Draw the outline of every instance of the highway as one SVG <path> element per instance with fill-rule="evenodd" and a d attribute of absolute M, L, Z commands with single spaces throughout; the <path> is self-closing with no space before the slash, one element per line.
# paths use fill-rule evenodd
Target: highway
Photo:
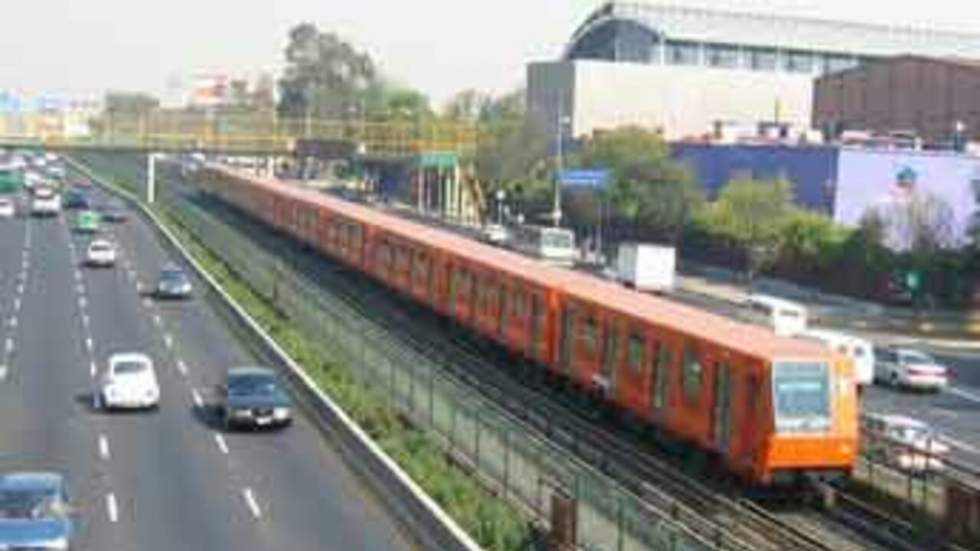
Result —
<path fill-rule="evenodd" d="M 90 237 L 71 233 L 72 212 L 58 218 L 0 220 L 0 340 L 0 471 L 52 469 L 64 473 L 78 512 L 74 548 L 114 550 L 227 550 L 416 549 L 416 544 L 388 514 L 381 498 L 370 491 L 301 412 L 288 430 L 272 433 L 224 433 L 215 427 L 208 407 L 225 368 L 255 363 L 250 354 L 203 299 L 164 305 L 145 296 L 161 267 L 172 260 L 150 227 L 137 217 L 109 229 L 122 253 L 115 269 L 95 270 L 79 267 Z M 154 359 L 162 393 L 160 410 L 144 413 L 104 413 L 92 410 L 91 391 L 110 354 L 121 351 L 142 351 Z"/>

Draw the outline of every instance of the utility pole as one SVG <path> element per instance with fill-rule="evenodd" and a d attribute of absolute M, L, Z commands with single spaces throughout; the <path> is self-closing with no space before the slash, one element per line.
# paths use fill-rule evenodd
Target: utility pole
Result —
<path fill-rule="evenodd" d="M 561 205 L 561 174 L 563 170 L 563 147 L 564 125 L 567 120 L 564 114 L 563 101 L 563 95 L 559 91 L 557 104 L 556 153 L 556 169 L 553 198 L 553 206 L 552 217 L 554 226 L 559 228 L 562 216 Z"/>
<path fill-rule="evenodd" d="M 156 153 L 149 153 L 147 160 L 147 194 L 146 198 L 147 204 L 151 205 L 155 202 L 156 172 Z"/>

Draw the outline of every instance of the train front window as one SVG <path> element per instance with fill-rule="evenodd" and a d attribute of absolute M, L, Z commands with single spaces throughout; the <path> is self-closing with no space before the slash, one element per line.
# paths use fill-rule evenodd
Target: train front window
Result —
<path fill-rule="evenodd" d="M 777 431 L 783 433 L 818 432 L 827 430 L 830 426 L 830 372 L 827 364 L 819 362 L 777 362 L 773 371 L 773 388 Z"/>

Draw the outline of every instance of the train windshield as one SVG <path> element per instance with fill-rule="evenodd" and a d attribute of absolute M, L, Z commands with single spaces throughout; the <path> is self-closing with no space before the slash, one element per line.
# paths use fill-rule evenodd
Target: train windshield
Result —
<path fill-rule="evenodd" d="M 817 432 L 826 431 L 830 426 L 830 374 L 828 364 L 820 362 L 777 362 L 773 372 L 773 388 L 777 431 L 782 433 Z"/>

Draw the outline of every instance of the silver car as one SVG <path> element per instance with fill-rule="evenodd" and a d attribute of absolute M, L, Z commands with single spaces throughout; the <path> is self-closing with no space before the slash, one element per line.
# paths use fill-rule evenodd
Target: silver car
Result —
<path fill-rule="evenodd" d="M 69 550 L 72 530 L 71 510 L 65 488 L 64 478 L 60 474 L 51 472 L 20 472 L 0 475 L 0 549 Z"/>

